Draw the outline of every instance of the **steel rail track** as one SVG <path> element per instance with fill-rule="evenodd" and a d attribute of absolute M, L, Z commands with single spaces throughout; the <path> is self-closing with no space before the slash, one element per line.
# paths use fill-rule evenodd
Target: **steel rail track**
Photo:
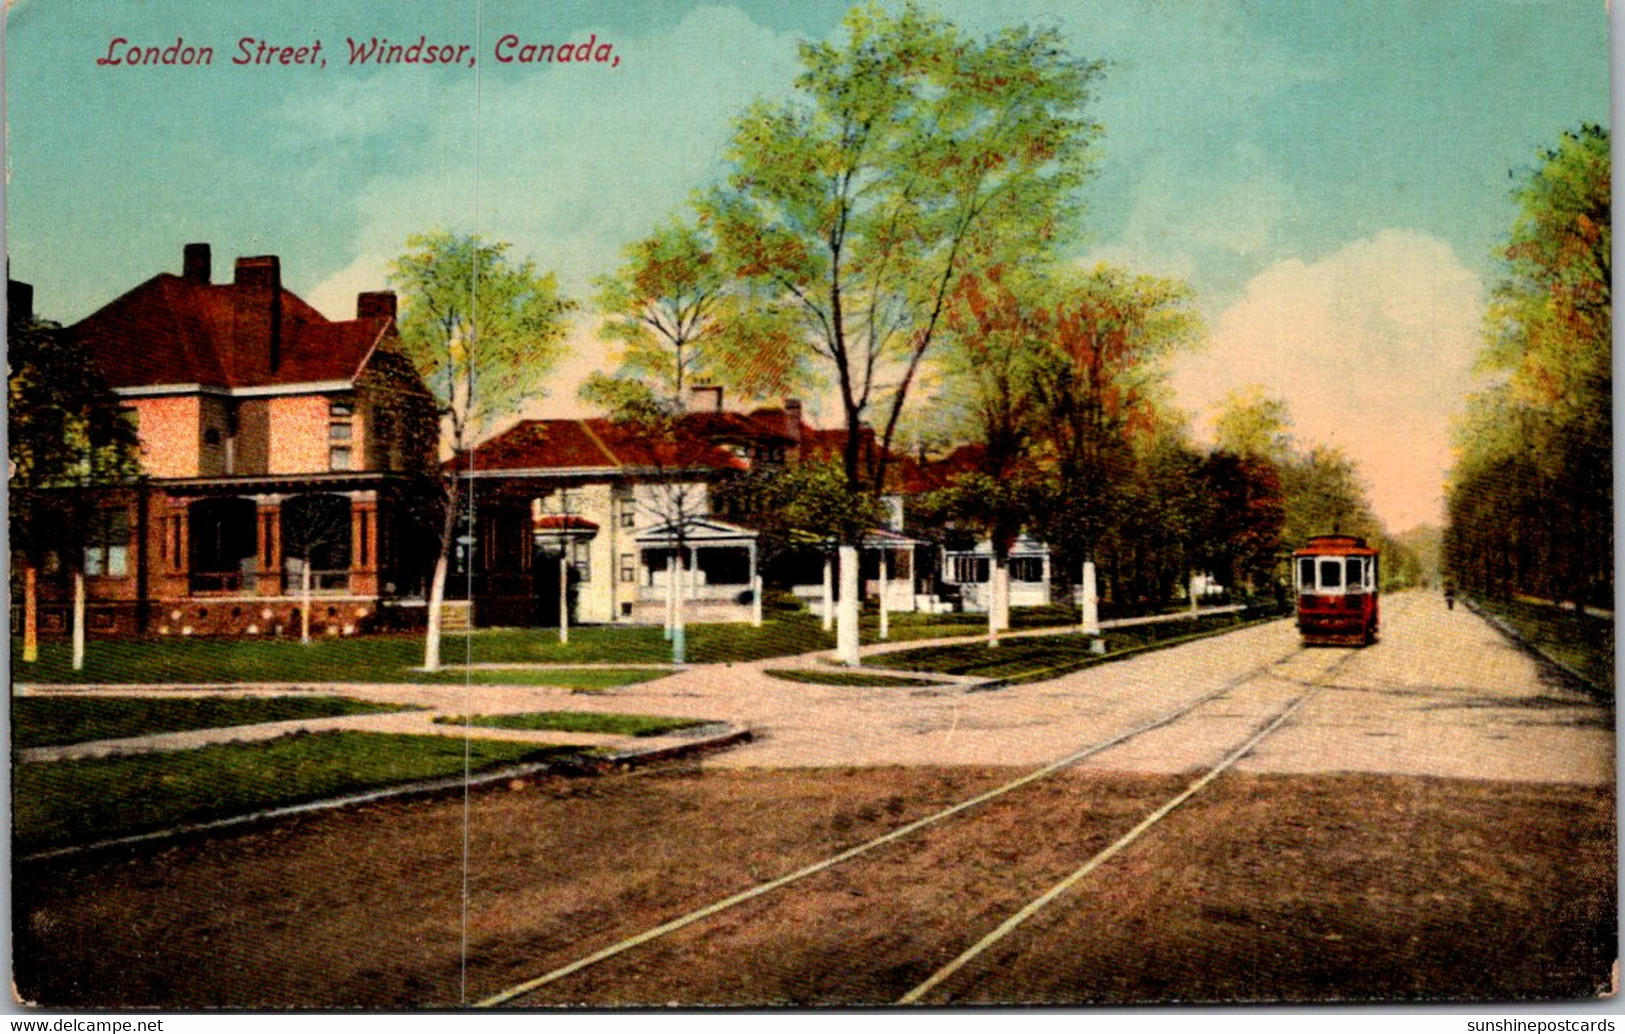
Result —
<path fill-rule="evenodd" d="M 507 1004 L 590 967 L 747 902 L 922 831 L 952 817 L 1052 775 L 1075 764 L 1171 724 L 1308 651 L 1299 644 L 1285 655 L 1257 666 L 1225 682 L 1222 686 L 1106 740 L 1091 744 L 1017 778 L 831 856 L 689 912 L 473 1003 L 475 1008 L 489 1008 Z M 1341 666 L 1346 657 L 1327 669 L 1321 677 Z M 1250 740 L 1241 755 L 1257 744 Z M 1187 791 L 1180 803 L 1197 791 Z"/>
<path fill-rule="evenodd" d="M 1206 772 L 1148 815 L 1132 828 L 1013 914 L 974 944 L 897 1000 L 898 1005 L 915 1004 L 974 960 L 1009 935 L 1069 889 L 1133 844 L 1154 827 L 1253 751 L 1262 741 L 1280 729 L 1292 716 L 1326 687 L 1324 680 L 1355 656 L 1348 654 L 1340 658 L 1285 706 L 1252 730 L 1251 735 Z"/>

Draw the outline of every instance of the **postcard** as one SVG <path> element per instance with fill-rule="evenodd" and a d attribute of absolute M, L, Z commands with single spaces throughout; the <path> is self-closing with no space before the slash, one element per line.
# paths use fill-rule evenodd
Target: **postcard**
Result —
<path fill-rule="evenodd" d="M 1417 3 L 653 0 L 265 3 L 10 0 L 5 31 L 13 997 L 18 1010 L 532 1010 L 536 1009 L 1498 1003 L 1596 1010 L 1617 992 L 1609 12 L 1594 0 Z"/>

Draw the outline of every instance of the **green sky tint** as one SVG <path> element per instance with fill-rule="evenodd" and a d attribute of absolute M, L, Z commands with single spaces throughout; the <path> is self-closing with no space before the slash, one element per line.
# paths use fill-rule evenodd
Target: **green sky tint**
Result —
<path fill-rule="evenodd" d="M 348 315 L 355 291 L 380 286 L 385 265 L 409 234 L 434 227 L 483 230 L 558 272 L 565 288 L 583 295 L 592 276 L 612 268 L 621 247 L 722 173 L 719 156 L 731 120 L 752 98 L 787 90 L 795 72 L 795 40 L 834 32 L 846 2 L 615 0 L 257 3 L 19 0 L 7 16 L 7 247 L 13 276 L 34 282 L 41 314 L 71 321 L 160 269 L 178 270 L 184 242 L 211 241 L 218 277 L 238 254 L 279 253 L 288 283 L 335 317 Z M 1608 18 L 1601 0 L 1389 0 L 1351 3 L 1157 0 L 944 0 L 935 9 L 972 31 L 1020 21 L 1057 25 L 1077 54 L 1109 61 L 1096 112 L 1106 128 L 1079 255 L 1189 278 L 1217 335 L 1204 363 L 1231 373 L 1249 374 L 1248 344 L 1296 269 L 1320 287 L 1325 306 L 1383 306 L 1382 282 L 1393 264 L 1450 289 L 1435 302 L 1451 331 L 1433 342 L 1415 341 L 1409 317 L 1383 323 L 1381 312 L 1307 319 L 1304 326 L 1376 326 L 1373 337 L 1336 332 L 1337 348 L 1375 346 L 1401 355 L 1396 372 L 1447 367 L 1452 393 L 1466 383 L 1460 326 L 1471 325 L 1511 216 L 1509 170 L 1523 168 L 1565 127 L 1608 120 Z M 344 37 L 471 43 L 477 68 L 349 67 Z M 499 66 L 490 46 L 506 32 L 537 43 L 612 42 L 620 66 Z M 164 46 L 178 38 L 216 48 L 213 68 L 97 68 L 113 36 Z M 229 62 L 244 35 L 295 46 L 323 39 L 326 69 L 233 67 Z M 1290 396 L 1304 432 L 1320 434 L 1327 391 L 1270 384 Z M 1196 410 L 1209 405 L 1213 377 L 1187 378 L 1181 397 Z M 1398 522 L 1429 518 L 1431 501 L 1406 508 L 1378 493 L 1380 506 Z M 1456 400 L 1430 398 L 1428 414 L 1437 434 Z"/>

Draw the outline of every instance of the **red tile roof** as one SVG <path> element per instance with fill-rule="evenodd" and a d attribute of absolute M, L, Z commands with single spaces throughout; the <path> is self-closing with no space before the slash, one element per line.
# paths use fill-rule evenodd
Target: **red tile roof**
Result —
<path fill-rule="evenodd" d="M 526 420 L 475 448 L 472 466 L 477 470 L 584 470 L 604 467 L 677 470 L 745 470 L 749 462 L 713 440 L 699 427 L 684 419 L 670 436 L 651 437 L 630 426 L 601 418 Z M 456 461 L 458 466 L 468 466 L 466 458 Z"/>
<path fill-rule="evenodd" d="M 246 287 L 235 283 L 208 283 L 163 272 L 66 329 L 65 333 L 85 346 L 112 387 L 194 384 L 226 388 L 257 387 L 305 382 L 354 379 L 368 355 L 391 326 L 388 317 L 331 322 L 289 290 Z M 275 365 L 270 339 L 272 297 L 281 310 Z"/>

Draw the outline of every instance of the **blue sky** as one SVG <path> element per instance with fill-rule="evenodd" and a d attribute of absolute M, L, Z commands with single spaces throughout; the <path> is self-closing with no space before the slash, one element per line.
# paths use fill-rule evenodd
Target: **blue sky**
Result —
<path fill-rule="evenodd" d="M 7 15 L 7 247 L 12 275 L 34 283 L 40 313 L 70 322 L 161 269 L 177 270 L 184 242 L 210 241 L 219 277 L 237 254 L 279 253 L 287 283 L 336 319 L 349 315 L 355 291 L 376 287 L 408 233 L 430 228 L 481 229 L 556 272 L 567 290 L 585 299 L 590 278 L 615 266 L 619 249 L 717 177 L 730 120 L 752 99 L 789 90 L 798 38 L 829 36 L 846 2 L 413 2 L 255 3 L 16 0 Z M 1362 462 L 1380 510 L 1396 528 L 1435 517 L 1450 413 L 1460 406 L 1495 248 L 1512 219 L 1509 170 L 1522 169 L 1565 127 L 1608 120 L 1608 17 L 1601 0 L 1512 0 L 1359 2 L 946 0 L 935 8 L 971 31 L 1024 21 L 1058 26 L 1076 54 L 1108 61 L 1094 111 L 1105 127 L 1078 261 L 1109 260 L 1191 281 L 1212 332 L 1206 351 L 1179 364 L 1174 382 L 1197 421 L 1225 391 L 1256 381 L 1288 399 L 1304 439 L 1341 445 Z M 344 37 L 472 44 L 476 68 L 349 67 Z M 509 32 L 530 43 L 612 42 L 619 66 L 500 66 L 491 45 Z M 212 68 L 97 67 L 113 37 L 164 47 L 178 39 L 216 48 Z M 231 66 L 242 36 L 295 46 L 323 40 L 327 68 Z M 597 356 L 583 324 L 583 361 L 562 374 L 548 405 L 561 413 L 573 407 L 573 381 Z"/>

